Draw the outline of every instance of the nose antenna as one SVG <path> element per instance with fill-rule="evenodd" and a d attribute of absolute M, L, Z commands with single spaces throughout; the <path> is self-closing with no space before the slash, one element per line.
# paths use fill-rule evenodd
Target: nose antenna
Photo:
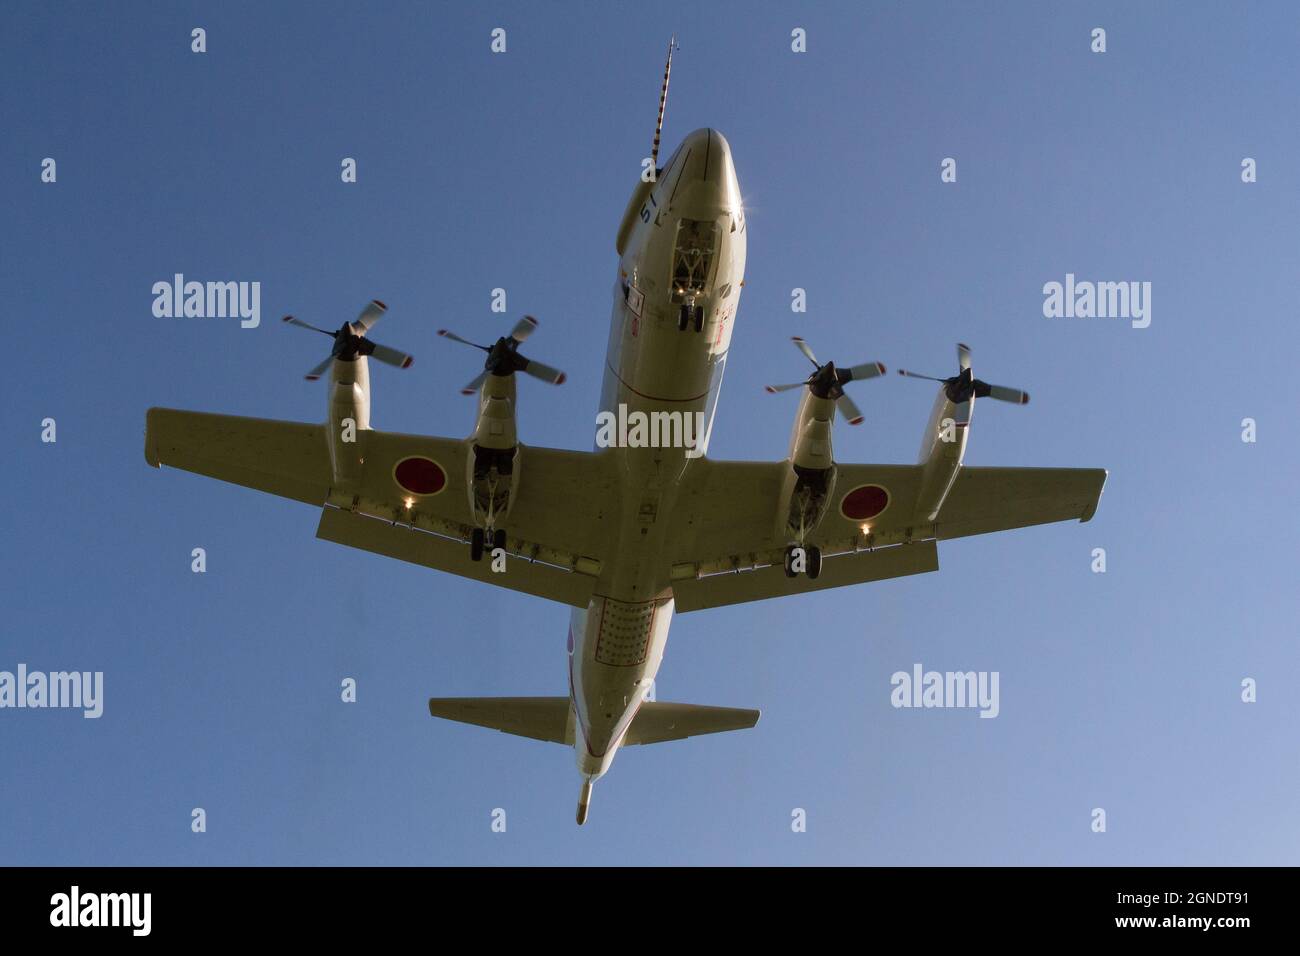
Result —
<path fill-rule="evenodd" d="M 658 113 L 655 132 L 652 147 L 652 168 L 658 171 L 658 157 L 670 77 L 672 56 L 675 46 L 675 33 L 670 41 L 659 103 Z"/>

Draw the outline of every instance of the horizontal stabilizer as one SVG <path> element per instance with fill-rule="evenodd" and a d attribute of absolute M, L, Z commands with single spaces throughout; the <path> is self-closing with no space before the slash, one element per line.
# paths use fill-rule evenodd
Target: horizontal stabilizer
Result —
<path fill-rule="evenodd" d="M 523 697 L 518 698 L 434 698 L 429 700 L 429 711 L 432 716 L 485 727 L 520 736 L 568 745 L 575 742 L 571 702 L 567 697 Z M 759 710 L 730 708 L 667 702 L 643 702 L 622 743 L 627 745 L 656 743 L 712 733 L 751 728 L 758 722 Z"/>
<path fill-rule="evenodd" d="M 523 697 L 519 698 L 435 698 L 429 700 L 429 711 L 432 716 L 490 728 L 514 735 L 570 745 L 574 741 L 569 698 L 565 697 Z"/>
<path fill-rule="evenodd" d="M 644 702 L 628 730 L 623 743 L 627 745 L 656 743 L 705 734 L 752 728 L 761 716 L 759 710 L 720 707 L 669 702 Z"/>

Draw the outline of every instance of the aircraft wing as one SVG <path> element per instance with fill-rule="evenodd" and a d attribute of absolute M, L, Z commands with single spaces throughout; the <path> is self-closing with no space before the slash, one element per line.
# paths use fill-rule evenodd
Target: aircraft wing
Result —
<path fill-rule="evenodd" d="M 790 463 L 724 462 L 699 459 L 686 471 L 669 539 L 674 545 L 672 576 L 677 611 L 690 611 L 937 570 L 936 541 L 1071 519 L 1086 521 L 1094 515 L 1106 476 L 1104 469 L 963 467 L 935 523 L 914 521 L 915 502 L 920 491 L 922 468 L 918 465 L 837 464 L 836 482 L 826 516 L 806 542 L 823 549 L 823 567 L 819 578 L 786 578 L 782 564 L 787 541 L 776 514 L 783 480 Z M 862 531 L 862 522 L 845 516 L 839 508 L 844 495 L 863 485 L 876 485 L 888 491 L 888 504 L 868 522 L 869 536 Z"/>
<path fill-rule="evenodd" d="M 330 491 L 331 471 L 324 426 L 157 408 L 147 412 L 145 458 L 154 468 L 163 464 L 310 504 L 323 505 Z"/>
<path fill-rule="evenodd" d="M 157 408 L 147 413 L 145 457 L 152 466 L 166 465 L 323 507 L 317 537 L 576 606 L 586 608 L 598 574 L 614 479 L 605 455 L 523 446 L 516 464 L 519 487 L 507 520 L 506 571 L 495 573 L 489 558 L 473 563 L 466 542 L 474 525 L 467 492 L 469 441 L 366 430 L 357 434 L 364 470 L 357 486 L 342 498 L 334 488 L 324 426 Z M 399 461 L 413 456 L 434 460 L 445 474 L 445 485 L 436 494 L 412 498 L 412 507 L 406 508 L 407 495 L 393 474 Z"/>

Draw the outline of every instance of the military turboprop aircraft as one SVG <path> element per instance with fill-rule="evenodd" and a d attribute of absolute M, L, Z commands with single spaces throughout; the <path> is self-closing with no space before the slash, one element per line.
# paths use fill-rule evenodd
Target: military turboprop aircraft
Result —
<path fill-rule="evenodd" d="M 316 537 L 570 605 L 568 696 L 547 698 L 436 698 L 428 701 L 431 715 L 575 747 L 581 783 L 577 822 L 587 817 L 593 783 L 607 772 L 619 747 L 753 727 L 759 711 L 648 700 L 674 614 L 934 571 L 939 540 L 1093 516 L 1106 478 L 1105 470 L 962 466 L 973 408 L 984 397 L 1024 404 L 1027 394 L 974 379 L 968 348 L 959 345 L 959 373 L 941 383 L 917 464 L 844 464 L 833 459 L 831 433 L 836 409 L 852 426 L 864 418 L 844 386 L 885 372 L 877 361 L 845 366 L 821 362 L 803 339 L 793 341 L 815 368 L 805 381 L 768 390 L 803 389 L 786 460 L 776 462 L 716 461 L 705 457 L 744 278 L 747 222 L 729 144 L 714 128 L 693 131 L 661 168 L 657 153 L 672 60 L 670 45 L 648 178 L 635 187 L 617 234 L 618 271 L 600 410 L 639 412 L 666 441 L 636 440 L 585 452 L 529 446 L 518 441 L 515 424 L 516 371 L 559 385 L 565 374 L 519 353 L 539 323 L 528 316 L 492 345 L 478 345 L 444 329 L 443 336 L 486 351 L 485 368 L 463 391 L 478 395 L 475 430 L 465 440 L 390 433 L 370 427 L 368 356 L 404 368 L 410 356 L 375 343 L 368 334 L 387 308 L 377 300 L 334 333 L 286 316 L 286 321 L 334 337 L 331 355 L 306 377 L 330 373 L 328 417 L 322 425 L 153 408 L 147 412 L 145 459 L 300 501 L 322 509 Z M 692 442 L 671 440 L 670 425 L 686 413 L 705 423 Z"/>

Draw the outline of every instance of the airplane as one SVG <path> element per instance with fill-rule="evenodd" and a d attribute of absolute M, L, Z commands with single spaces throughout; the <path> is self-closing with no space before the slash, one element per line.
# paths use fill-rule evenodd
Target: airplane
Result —
<path fill-rule="evenodd" d="M 387 307 L 377 299 L 333 333 L 287 316 L 286 322 L 333 337 L 332 353 L 306 376 L 330 375 L 327 421 L 319 425 L 158 408 L 147 411 L 145 459 L 319 507 L 317 538 L 569 605 L 567 697 L 433 698 L 430 715 L 574 747 L 581 783 L 576 822 L 587 820 L 593 787 L 622 747 L 754 727 L 760 711 L 650 700 L 674 614 L 936 571 L 939 540 L 1095 516 L 1107 473 L 1104 469 L 973 467 L 962 464 L 975 403 L 984 397 L 1023 405 L 1029 395 L 974 378 L 969 348 L 958 346 L 958 374 L 941 379 L 917 464 L 845 464 L 833 459 L 831 432 L 836 411 L 852 426 L 864 418 L 844 387 L 885 373 L 877 361 L 845 366 L 820 361 L 802 338 L 793 342 L 815 368 L 805 380 L 767 391 L 803 390 L 784 461 L 716 461 L 706 455 L 744 279 L 747 223 L 731 149 L 721 132 L 708 127 L 690 133 L 662 167 L 658 157 L 674 44 L 670 42 L 650 162 L 628 201 L 615 241 L 618 265 L 600 411 L 641 414 L 666 433 L 675 413 L 697 416 L 704 425 L 691 442 L 673 432 L 664 443 L 628 440 L 587 452 L 537 447 L 520 442 L 515 428 L 516 372 L 559 385 L 565 375 L 519 352 L 540 323 L 528 316 L 489 346 L 442 329 L 444 337 L 485 351 L 484 369 L 462 391 L 478 398 L 474 430 L 464 439 L 388 433 L 370 427 L 368 358 L 405 369 L 411 356 L 376 343 L 368 335 Z"/>

